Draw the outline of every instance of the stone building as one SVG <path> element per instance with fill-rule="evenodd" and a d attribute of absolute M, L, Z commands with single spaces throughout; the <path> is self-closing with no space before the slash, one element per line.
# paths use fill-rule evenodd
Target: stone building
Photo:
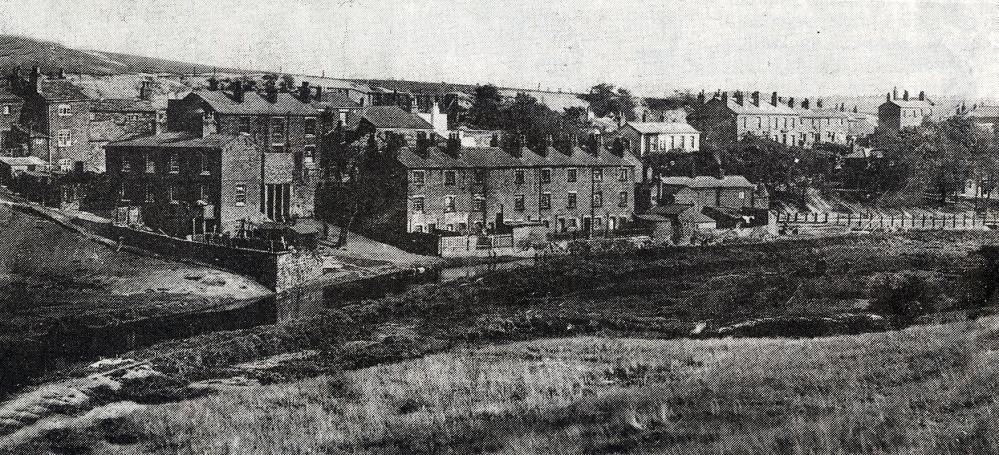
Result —
<path fill-rule="evenodd" d="M 816 106 L 812 107 L 808 99 L 804 99 L 799 107 L 795 108 L 791 99 L 789 106 L 798 112 L 800 119 L 795 145 L 809 148 L 819 143 L 829 143 L 845 145 L 848 143 L 850 116 L 845 112 L 835 109 L 824 109 L 821 100 L 816 100 Z"/>
<path fill-rule="evenodd" d="M 272 191 L 265 193 L 261 178 L 262 154 L 257 143 L 247 134 L 225 134 L 211 133 L 203 136 L 189 132 L 171 132 L 109 143 L 106 147 L 107 173 L 120 208 L 129 208 L 128 213 L 138 213 L 129 223 L 140 224 L 152 230 L 179 237 L 191 234 L 216 233 L 237 234 L 267 220 L 264 197 L 274 197 Z M 277 201 L 277 212 L 284 212 L 289 199 Z"/>
<path fill-rule="evenodd" d="M 910 99 L 908 91 L 905 91 L 900 99 L 896 88 L 892 92 L 887 94 L 885 102 L 878 107 L 878 126 L 891 131 L 897 131 L 903 128 L 921 125 L 925 119 L 932 118 L 935 105 L 927 99 L 924 92 L 920 92 L 916 98 Z"/>
<path fill-rule="evenodd" d="M 93 101 L 91 107 L 91 118 L 88 132 L 91 150 L 91 154 L 83 166 L 86 171 L 105 172 L 104 148 L 109 142 L 162 133 L 166 126 L 166 107 L 155 103 L 151 100 L 150 81 L 144 81 L 138 99 L 102 99 Z"/>
<path fill-rule="evenodd" d="M 636 171 L 641 163 L 627 151 L 618 156 L 602 146 L 589 145 L 584 148 L 576 147 L 552 148 L 538 152 L 526 148 L 472 147 L 426 147 L 405 147 L 400 152 L 398 160 L 405 171 L 407 194 L 404 227 L 406 232 L 424 232 L 445 231 L 463 234 L 497 230 L 501 224 L 532 221 L 540 223 L 552 231 L 614 230 L 625 226 L 633 216 Z"/>
<path fill-rule="evenodd" d="M 409 143 L 413 143 L 419 138 L 430 138 L 435 132 L 435 127 L 420 115 L 406 111 L 396 105 L 387 105 L 385 106 L 370 106 L 359 111 L 347 125 L 347 129 L 353 131 L 356 137 L 365 136 L 372 133 L 381 134 L 388 132 L 402 135 Z"/>
<path fill-rule="evenodd" d="M 19 122 L 23 130 L 29 134 L 17 135 L 21 142 L 22 153 L 39 157 L 55 168 L 66 170 L 82 168 L 92 153 L 89 141 L 89 126 L 92 101 L 82 89 L 68 80 L 61 74 L 52 78 L 42 75 L 38 67 L 34 67 L 26 80 L 22 79 L 15 68 L 11 76 L 13 92 L 25 100 Z"/>
<path fill-rule="evenodd" d="M 0 85 L 0 152 L 11 155 L 21 151 L 18 145 L 11 133 L 14 127 L 19 124 L 22 109 L 24 102 L 23 98 L 14 93 L 9 83 L 4 85 Z"/>
<path fill-rule="evenodd" d="M 724 176 L 720 178 L 713 176 L 698 176 L 696 177 L 663 177 L 661 182 L 665 192 L 660 205 L 673 204 L 689 205 L 697 207 L 740 209 L 748 208 L 755 209 L 769 209 L 769 196 L 764 187 L 750 183 L 744 176 Z"/>
<path fill-rule="evenodd" d="M 737 141 L 748 134 L 771 139 L 786 145 L 794 145 L 800 120 L 799 114 L 779 100 L 776 91 L 772 94 L 770 102 L 761 100 L 759 92 L 752 92 L 747 100 L 741 91 L 737 91 L 730 98 L 727 92 L 721 92 L 702 104 L 698 104 L 687 118 L 688 123 L 701 133 L 703 143 L 718 146 Z"/>
<path fill-rule="evenodd" d="M 313 216 L 315 204 L 315 190 L 319 175 L 319 137 L 328 128 L 320 122 L 321 112 L 312 105 L 313 99 L 301 99 L 302 95 L 275 91 L 265 92 L 245 91 L 239 82 L 235 82 L 223 91 L 216 81 L 210 81 L 208 90 L 196 90 L 180 100 L 171 100 L 168 110 L 168 128 L 172 131 L 183 131 L 207 136 L 213 134 L 232 136 L 245 134 L 257 143 L 261 157 L 262 192 L 262 212 L 273 221 L 285 221 L 295 218 Z"/>
<path fill-rule="evenodd" d="M 677 121 L 655 122 L 630 122 L 619 128 L 616 133 L 617 136 L 628 140 L 633 156 L 642 157 L 651 154 L 670 152 L 696 152 L 700 150 L 700 132 L 683 120 Z"/>

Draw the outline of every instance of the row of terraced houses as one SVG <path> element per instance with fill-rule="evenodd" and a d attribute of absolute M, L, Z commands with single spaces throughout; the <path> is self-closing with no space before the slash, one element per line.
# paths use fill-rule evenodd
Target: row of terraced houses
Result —
<path fill-rule="evenodd" d="M 848 143 L 854 117 L 840 109 L 826 109 L 773 95 L 770 103 L 759 100 L 759 94 L 719 93 L 709 100 L 703 97 L 687 116 L 656 122 L 630 122 L 604 138 L 594 137 L 582 145 L 541 149 L 497 147 L 473 139 L 471 130 L 458 128 L 448 107 L 461 102 L 462 95 L 444 91 L 414 95 L 374 87 L 364 92 L 302 81 L 300 86 L 282 90 L 256 87 L 243 81 L 206 80 L 204 85 L 168 102 L 151 96 L 153 80 L 142 82 L 135 95 L 114 99 L 94 98 L 62 74 L 43 75 L 34 67 L 25 77 L 16 67 L 0 90 L 0 136 L 6 156 L 39 158 L 49 173 L 103 172 L 113 189 L 115 213 L 124 212 L 128 224 L 175 236 L 220 233 L 242 236 L 257 227 L 275 223 L 293 224 L 315 216 L 316 190 L 323 175 L 324 139 L 339 124 L 356 136 L 398 134 L 408 139 L 398 158 L 406 188 L 406 199 L 397 201 L 393 229 L 410 233 L 445 232 L 464 234 L 495 231 L 510 223 L 536 223 L 554 231 L 614 231 L 630 224 L 637 213 L 658 205 L 683 204 L 732 210 L 767 208 L 766 191 L 742 179 L 720 178 L 691 180 L 688 188 L 704 197 L 676 199 L 685 185 L 655 177 L 643 163 L 645 156 L 668 151 L 697 152 L 702 141 L 733 140 L 751 133 L 791 145 L 809 146 L 821 142 Z M 887 102 L 901 109 L 884 108 L 883 116 L 899 115 L 903 127 L 910 118 L 912 105 L 927 102 L 921 93 L 918 99 Z M 437 145 L 447 137 L 455 139 L 456 147 Z M 486 138 L 499 132 L 474 132 Z M 552 102 L 558 102 L 563 94 L 551 94 Z M 612 138 L 621 141 L 619 146 L 610 146 Z"/>

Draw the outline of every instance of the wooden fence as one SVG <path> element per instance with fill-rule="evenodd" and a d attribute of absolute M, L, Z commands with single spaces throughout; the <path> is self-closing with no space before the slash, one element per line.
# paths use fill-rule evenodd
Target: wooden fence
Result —
<path fill-rule="evenodd" d="M 992 228 L 999 225 L 999 213 L 984 213 L 976 214 L 962 213 L 958 214 L 936 213 L 909 214 L 859 213 L 847 213 L 785 212 L 776 214 L 777 225 L 818 226 L 840 226 L 863 229 L 909 229 L 930 230 Z"/>

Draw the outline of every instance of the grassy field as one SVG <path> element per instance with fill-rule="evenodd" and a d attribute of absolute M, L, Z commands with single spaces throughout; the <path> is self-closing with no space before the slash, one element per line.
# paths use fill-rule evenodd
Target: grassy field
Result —
<path fill-rule="evenodd" d="M 873 334 L 810 339 L 644 340 L 584 337 L 530 341 L 433 355 L 424 358 L 284 384 L 241 388 L 173 404 L 138 407 L 128 415 L 116 415 L 84 432 L 61 431 L 62 448 L 89 447 L 95 453 L 387 453 L 409 454 L 464 453 L 866 453 L 995 453 L 999 448 L 995 427 L 999 318 Z M 51 439 L 37 439 L 31 450 L 53 449 Z"/>
<path fill-rule="evenodd" d="M 995 262 L 975 251 L 996 238 L 988 233 L 915 233 L 803 240 L 783 243 L 652 250 L 632 254 L 553 259 L 531 267 L 438 285 L 423 285 L 394 296 L 345 304 L 313 318 L 168 342 L 127 354 L 130 359 L 148 360 L 157 381 L 121 380 L 121 388 L 97 392 L 86 405 L 60 411 L 70 423 L 33 425 L 18 438 L 26 453 L 39 450 L 176 451 L 303 453 L 315 452 L 436 453 L 454 446 L 453 452 L 533 453 L 559 441 L 570 441 L 565 450 L 603 453 L 657 451 L 687 452 L 836 451 L 867 453 L 889 449 L 881 437 L 921 452 L 990 443 L 976 419 L 991 405 L 979 392 L 992 393 L 986 364 L 991 327 L 968 322 L 896 332 L 800 340 L 662 340 L 715 334 L 734 324 L 763 317 L 789 320 L 761 332 L 773 336 L 813 336 L 887 329 L 911 324 L 919 314 L 948 312 L 962 319 L 994 304 Z M 882 326 L 802 324 L 800 318 L 820 321 L 846 312 L 861 313 L 877 308 L 905 310 L 886 313 Z M 243 376 L 251 387 L 204 397 L 186 386 L 194 382 Z M 94 413 L 123 402 L 137 402 L 140 414 L 93 423 Z M 248 369 L 239 364 L 302 351 L 316 354 L 272 368 Z M 83 377 L 94 371 L 79 367 L 62 372 L 66 377 Z M 951 447 L 950 436 L 965 441 Z"/>

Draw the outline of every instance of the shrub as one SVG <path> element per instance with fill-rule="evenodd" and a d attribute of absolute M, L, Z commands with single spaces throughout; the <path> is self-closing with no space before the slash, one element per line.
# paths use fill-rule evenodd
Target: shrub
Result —
<path fill-rule="evenodd" d="M 924 281 L 918 276 L 908 273 L 883 275 L 880 282 L 876 283 L 871 293 L 872 299 L 869 309 L 873 312 L 891 318 L 906 325 L 911 324 L 917 317 L 930 313 L 930 308 L 927 302 L 928 293 Z"/>

